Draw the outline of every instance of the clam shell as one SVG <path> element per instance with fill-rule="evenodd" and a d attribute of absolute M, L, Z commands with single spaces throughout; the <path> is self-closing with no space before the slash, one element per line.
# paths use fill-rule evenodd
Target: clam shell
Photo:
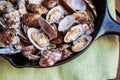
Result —
<path fill-rule="evenodd" d="M 47 48 L 48 44 L 46 42 L 47 45 L 43 47 L 39 46 L 32 38 L 32 33 L 35 32 L 40 32 L 40 30 L 33 28 L 29 28 L 27 34 L 30 41 L 37 49 L 42 50 L 47 50 Z M 47 42 L 49 42 L 48 40 Z"/>
<path fill-rule="evenodd" d="M 69 15 L 67 16 L 61 20 L 58 27 L 58 31 L 64 31 L 69 29 L 76 21 L 73 15 Z"/>
<path fill-rule="evenodd" d="M 17 35 L 17 33 L 15 29 L 13 28 L 6 28 L 8 29 L 4 29 L 4 31 L 3 31 L 1 35 L 0 33 L 0 47 L 7 47 L 14 44 L 18 44 L 20 41 L 20 39 Z"/>
<path fill-rule="evenodd" d="M 22 49 L 21 53 L 22 51 L 22 53 L 27 59 L 32 60 L 37 60 L 41 57 L 35 54 L 39 51 L 32 45 L 31 45 L 23 48 Z"/>
<path fill-rule="evenodd" d="M 9 8 L 14 6 L 10 3 L 11 2 L 6 1 L 0 1 L 0 12 L 3 11 L 6 7 Z"/>
<path fill-rule="evenodd" d="M 57 6 L 53 8 L 48 12 L 48 13 L 46 17 L 46 20 L 50 23 L 58 23 L 63 17 L 65 12 L 63 8 L 61 6 Z"/>
<path fill-rule="evenodd" d="M 89 22 L 93 22 L 94 21 L 94 17 L 92 13 L 88 10 L 84 10 L 86 11 L 79 11 L 73 14 L 73 15 L 77 21 L 79 21 L 83 23 L 84 21 L 84 23 Z"/>
<path fill-rule="evenodd" d="M 84 49 L 89 45 L 92 40 L 92 37 L 89 35 L 84 35 L 80 37 L 75 41 L 73 42 L 73 46 L 71 48 L 73 52 L 78 52 Z"/>
<path fill-rule="evenodd" d="M 90 34 L 94 32 L 94 24 L 92 23 L 88 24 L 83 24 L 83 30 L 85 34 Z"/>
<path fill-rule="evenodd" d="M 82 11 L 86 10 L 86 2 L 85 4 L 84 0 L 62 0 L 62 2 L 67 9 L 73 12 L 78 11 L 76 10 Z"/>
<path fill-rule="evenodd" d="M 56 26 L 53 26 L 47 22 L 44 18 L 40 17 L 39 17 L 38 21 L 40 26 L 41 26 L 41 28 L 47 35 L 50 39 L 51 40 L 57 38 L 57 30 Z"/>
<path fill-rule="evenodd" d="M 84 25 L 75 25 L 77 26 L 73 26 L 67 33 L 64 38 L 64 42 L 68 43 L 73 41 L 77 39 L 78 37 L 84 34 L 83 27 L 82 26 Z"/>
<path fill-rule="evenodd" d="M 76 10 L 84 11 L 86 9 L 86 5 L 84 1 L 85 0 L 71 0 L 72 2 L 71 1 L 71 6 Z"/>
<path fill-rule="evenodd" d="M 40 4 L 41 5 L 44 0 L 27 0 L 29 4 Z"/>
<path fill-rule="evenodd" d="M 97 16 L 97 12 L 95 7 L 92 3 L 91 1 L 87 0 L 85 0 L 85 1 L 91 9 L 95 16 L 96 18 Z"/>
<path fill-rule="evenodd" d="M 5 45 L 1 40 L 0 43 L 0 47 L 10 47 L 8 46 L 20 43 L 20 38 L 17 36 L 16 36 L 13 38 L 13 42 L 11 44 L 7 45 Z"/>

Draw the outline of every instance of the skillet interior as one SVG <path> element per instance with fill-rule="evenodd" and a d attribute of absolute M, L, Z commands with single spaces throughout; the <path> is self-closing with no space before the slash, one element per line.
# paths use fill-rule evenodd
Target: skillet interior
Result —
<path fill-rule="evenodd" d="M 95 20 L 94 25 L 95 23 L 95 30 L 92 36 L 93 37 L 93 41 L 90 43 L 88 47 L 81 51 L 81 52 L 73 54 L 68 58 L 62 61 L 56 63 L 55 65 L 51 66 L 51 67 L 63 64 L 70 61 L 74 59 L 80 55 L 90 46 L 92 42 L 94 42 L 94 41 L 96 37 L 99 32 L 101 26 L 104 18 L 106 6 L 107 1 L 105 0 L 92 0 L 93 3 L 96 8 L 97 12 L 97 16 L 98 15 L 96 19 Z M 18 52 L 18 54 L 10 56 L 6 55 L 2 55 L 3 57 L 9 61 L 11 61 L 9 62 L 13 64 L 12 65 L 19 68 L 28 67 L 40 68 L 42 67 L 38 65 L 38 62 L 36 62 L 30 61 L 25 58 L 20 54 Z"/>

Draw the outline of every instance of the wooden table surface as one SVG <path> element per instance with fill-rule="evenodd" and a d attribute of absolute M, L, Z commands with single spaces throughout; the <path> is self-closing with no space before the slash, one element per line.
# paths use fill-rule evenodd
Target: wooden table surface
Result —
<path fill-rule="evenodd" d="M 118 15 L 116 17 L 117 17 L 117 21 L 120 23 L 120 0 L 115 0 L 115 5 L 116 5 L 116 14 Z M 113 80 L 120 80 L 120 58 L 119 58 L 119 67 L 118 67 L 117 77 L 114 79 Z M 120 37 L 119 37 L 119 44 L 120 44 Z M 120 52 L 119 52 L 120 53 Z M 119 56 L 120 57 L 120 56 Z"/>

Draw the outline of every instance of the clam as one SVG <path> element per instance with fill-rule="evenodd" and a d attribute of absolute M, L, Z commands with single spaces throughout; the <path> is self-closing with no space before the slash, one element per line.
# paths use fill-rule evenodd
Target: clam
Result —
<path fill-rule="evenodd" d="M 18 38 L 17 33 L 15 29 L 13 28 L 7 28 L 9 29 L 4 29 L 4 30 L 0 36 L 0 46 L 2 47 L 6 47 L 14 44 L 18 44 L 20 41 L 19 36 Z"/>
<path fill-rule="evenodd" d="M 95 7 L 92 3 L 92 2 L 88 0 L 84 0 L 88 5 L 91 9 L 95 16 L 96 18 L 97 16 L 97 12 Z"/>
<path fill-rule="evenodd" d="M 70 48 L 72 46 L 68 44 L 62 44 L 62 45 L 59 49 L 60 52 L 62 53 L 61 60 L 63 60 L 69 57 L 73 52 L 72 52 L 67 48 Z"/>
<path fill-rule="evenodd" d="M 47 0 L 43 3 L 44 5 L 45 6 L 49 9 L 51 9 L 58 4 L 58 0 Z"/>
<path fill-rule="evenodd" d="M 64 6 L 67 6 L 65 7 L 73 12 L 78 11 L 82 11 L 86 10 L 86 2 L 85 4 L 84 0 L 62 0 L 62 4 L 63 2 Z"/>
<path fill-rule="evenodd" d="M 47 36 L 41 31 L 37 29 L 33 28 L 29 28 L 27 33 L 28 35 L 28 37 L 31 42 L 37 49 L 42 50 L 47 50 L 47 48 L 49 45 L 49 40 Z"/>
<path fill-rule="evenodd" d="M 68 43 L 74 41 L 75 40 L 80 36 L 84 34 L 82 26 L 84 25 L 76 25 L 78 26 L 73 26 L 67 33 L 64 38 L 64 42 Z"/>
<path fill-rule="evenodd" d="M 41 15 L 39 14 L 32 13 L 29 13 L 25 14 L 22 18 L 22 22 L 27 26 L 32 27 L 30 26 L 34 27 L 38 27 L 39 26 L 38 19 Z"/>
<path fill-rule="evenodd" d="M 13 6 L 10 2 L 6 1 L 0 1 L 0 13 L 3 12 L 4 9 L 7 8 L 12 8 Z"/>
<path fill-rule="evenodd" d="M 22 41 L 28 44 L 30 44 L 30 42 L 25 33 L 24 33 L 18 29 L 16 29 L 17 33 L 17 34 Z"/>
<path fill-rule="evenodd" d="M 38 49 L 37 49 L 32 45 L 28 46 L 27 46 L 21 49 L 23 50 L 21 51 L 24 56 L 30 60 L 37 60 L 41 57 L 36 54 L 38 51 Z"/>
<path fill-rule="evenodd" d="M 50 23 L 58 23 L 63 17 L 65 12 L 63 8 L 61 6 L 57 6 L 53 8 L 48 12 L 48 13 L 46 17 L 46 20 Z"/>
<path fill-rule="evenodd" d="M 27 32 L 29 28 L 29 26 L 27 26 L 21 23 L 21 27 L 24 33 L 27 34 Z"/>
<path fill-rule="evenodd" d="M 39 62 L 39 65 L 43 67 L 46 67 L 54 65 L 57 61 L 61 60 L 61 57 L 62 55 L 60 51 L 56 49 L 51 49 L 53 50 L 44 51 L 41 56 L 41 58 Z"/>
<path fill-rule="evenodd" d="M 91 34 L 94 30 L 94 25 L 92 24 L 78 24 L 80 25 L 73 26 L 67 33 L 64 38 L 64 42 L 68 43 L 74 41 L 80 36 L 84 35 L 85 34 Z"/>
<path fill-rule="evenodd" d="M 73 52 L 78 52 L 82 50 L 88 46 L 92 40 L 92 37 L 89 35 L 84 35 L 80 37 L 75 41 L 73 42 L 73 46 L 71 48 Z"/>
<path fill-rule="evenodd" d="M 22 48 L 22 46 L 18 44 L 13 44 L 15 45 L 11 45 L 6 47 L 0 48 L 0 54 L 10 54 L 8 55 L 15 54 L 21 52 Z"/>
<path fill-rule="evenodd" d="M 83 26 L 83 30 L 84 34 L 90 34 L 94 32 L 94 24 L 92 23 L 88 24 L 83 24 L 82 28 Z"/>
<path fill-rule="evenodd" d="M 26 6 L 25 7 L 26 3 L 25 0 L 17 0 L 18 2 L 18 10 L 21 17 L 27 13 Z"/>
<path fill-rule="evenodd" d="M 84 22 L 93 22 L 94 20 L 93 14 L 88 10 L 84 10 L 86 11 L 79 11 L 73 14 L 73 15 L 77 21 L 79 21 L 83 23 Z"/>
<path fill-rule="evenodd" d="M 38 21 L 40 26 L 41 26 L 41 28 L 47 35 L 50 39 L 51 40 L 57 38 L 57 30 L 55 26 L 53 26 L 47 22 L 44 18 L 40 17 L 39 17 Z"/>
<path fill-rule="evenodd" d="M 65 31 L 69 29 L 76 21 L 74 16 L 73 15 L 69 15 L 64 18 L 59 22 L 58 31 Z"/>
<path fill-rule="evenodd" d="M 36 4 L 28 4 L 27 6 L 27 10 L 34 13 L 39 13 L 40 15 L 45 14 L 49 11 L 44 7 L 44 6 Z"/>
<path fill-rule="evenodd" d="M 3 17 L 7 25 L 7 27 L 12 28 L 20 28 L 20 15 L 18 11 L 19 10 L 17 10 L 13 8 L 8 7 L 10 8 L 5 8 L 4 12 L 5 11 L 5 13 L 3 15 Z"/>

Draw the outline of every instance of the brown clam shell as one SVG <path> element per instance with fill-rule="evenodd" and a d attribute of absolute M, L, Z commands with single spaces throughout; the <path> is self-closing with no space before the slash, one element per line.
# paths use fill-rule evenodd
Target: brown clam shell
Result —
<path fill-rule="evenodd" d="M 53 29 L 55 28 L 47 22 L 44 18 L 40 17 L 39 16 L 38 22 L 39 20 L 39 25 L 40 25 L 42 30 L 48 35 L 51 40 L 57 38 L 57 35 L 55 31 L 57 29 Z"/>

